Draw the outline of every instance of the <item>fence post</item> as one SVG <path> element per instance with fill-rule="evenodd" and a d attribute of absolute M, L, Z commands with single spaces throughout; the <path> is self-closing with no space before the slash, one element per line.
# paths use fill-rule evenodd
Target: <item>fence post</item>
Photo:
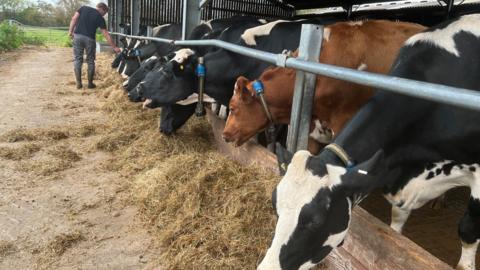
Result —
<path fill-rule="evenodd" d="M 308 145 L 308 141 L 313 103 L 313 99 L 315 94 L 316 78 L 317 75 L 301 71 L 297 71 L 296 74 L 295 85 L 290 124 L 287 139 L 287 149 L 292 152 L 295 152 L 299 150 L 306 150 Z M 323 36 L 323 26 L 308 24 L 302 25 L 298 59 L 310 61 L 318 62 Z"/>
<path fill-rule="evenodd" d="M 139 35 L 140 25 L 140 18 L 141 14 L 140 13 L 141 6 L 141 1 L 134 1 L 132 0 L 131 3 L 131 33 L 134 35 Z"/>
<path fill-rule="evenodd" d="M 123 6 L 123 0 L 115 0 L 115 14 L 112 15 L 115 16 L 115 26 L 114 24 L 115 31 L 120 33 L 121 31 L 123 34 L 123 30 L 122 32 L 121 29 L 120 25 L 122 21 L 122 16 L 123 10 L 122 12 Z M 120 37 L 116 36 L 116 45 L 119 46 L 120 46 L 119 42 L 119 38 Z"/>
<path fill-rule="evenodd" d="M 182 40 L 185 40 L 186 38 L 192 31 L 196 26 L 200 24 L 201 11 L 200 8 L 200 0 L 183 0 L 182 2 L 183 6 L 183 10 L 182 31 Z"/>

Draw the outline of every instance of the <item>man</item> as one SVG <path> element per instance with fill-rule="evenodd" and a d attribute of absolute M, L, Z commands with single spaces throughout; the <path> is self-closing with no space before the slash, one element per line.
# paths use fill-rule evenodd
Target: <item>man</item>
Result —
<path fill-rule="evenodd" d="M 73 16 L 70 23 L 69 32 L 70 37 L 73 38 L 74 64 L 74 69 L 76 80 L 76 85 L 77 89 L 81 89 L 83 87 L 81 77 L 81 70 L 83 62 L 84 49 L 86 52 L 86 59 L 88 66 L 88 88 L 92 89 L 96 87 L 93 82 L 95 70 L 95 65 L 96 43 L 95 41 L 97 28 L 100 28 L 103 35 L 109 44 L 117 54 L 121 51 L 113 42 L 106 28 L 106 24 L 103 17 L 108 11 L 107 5 L 103 3 L 98 3 L 95 8 L 84 6 L 77 10 Z"/>

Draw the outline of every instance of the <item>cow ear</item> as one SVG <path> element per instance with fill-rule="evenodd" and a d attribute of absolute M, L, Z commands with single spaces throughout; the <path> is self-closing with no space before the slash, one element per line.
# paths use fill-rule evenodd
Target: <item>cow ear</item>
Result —
<path fill-rule="evenodd" d="M 234 88 L 234 93 L 240 97 L 244 103 L 249 103 L 252 99 L 253 94 L 254 96 L 253 90 L 251 90 L 247 87 L 250 82 L 250 80 L 243 76 L 239 76 L 236 81 Z"/>
<path fill-rule="evenodd" d="M 288 165 L 290 164 L 293 157 L 293 153 L 292 153 L 285 148 L 279 143 L 277 142 L 276 144 L 275 151 L 279 168 L 280 174 L 282 176 L 284 176 L 287 170 Z"/>
<path fill-rule="evenodd" d="M 366 193 L 370 192 L 375 189 L 384 185 L 386 180 L 389 180 L 383 178 L 383 173 L 386 172 L 386 163 L 384 155 L 383 150 L 378 150 L 371 158 L 355 166 L 347 171 L 342 177 L 342 184 L 349 195 L 361 193 Z"/>

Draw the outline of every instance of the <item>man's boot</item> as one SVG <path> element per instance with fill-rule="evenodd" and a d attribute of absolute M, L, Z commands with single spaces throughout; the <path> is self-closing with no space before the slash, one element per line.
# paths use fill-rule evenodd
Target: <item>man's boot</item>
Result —
<path fill-rule="evenodd" d="M 82 76 L 81 71 L 81 69 L 75 68 L 74 70 L 76 81 L 76 87 L 77 89 L 81 89 L 83 88 L 81 76 Z"/>
<path fill-rule="evenodd" d="M 97 87 L 96 86 L 93 82 L 95 71 L 95 69 L 94 68 L 90 68 L 88 71 L 88 87 L 89 89 L 93 89 Z"/>

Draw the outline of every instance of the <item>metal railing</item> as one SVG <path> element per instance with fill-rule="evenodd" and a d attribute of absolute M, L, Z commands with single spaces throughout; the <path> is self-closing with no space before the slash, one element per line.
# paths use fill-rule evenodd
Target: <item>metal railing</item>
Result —
<path fill-rule="evenodd" d="M 385 75 L 356 70 L 327 64 L 317 63 L 301 60 L 294 58 L 290 58 L 283 54 L 275 54 L 241 46 L 218 40 L 172 40 L 159 38 L 140 36 L 126 35 L 121 33 L 111 32 L 112 35 L 115 35 L 166 43 L 182 46 L 216 46 L 230 51 L 236 53 L 261 60 L 278 66 L 292 68 L 333 78 L 373 87 L 382 90 L 386 90 L 410 96 L 442 103 L 480 111 L 480 92 L 466 89 L 418 81 Z"/>

